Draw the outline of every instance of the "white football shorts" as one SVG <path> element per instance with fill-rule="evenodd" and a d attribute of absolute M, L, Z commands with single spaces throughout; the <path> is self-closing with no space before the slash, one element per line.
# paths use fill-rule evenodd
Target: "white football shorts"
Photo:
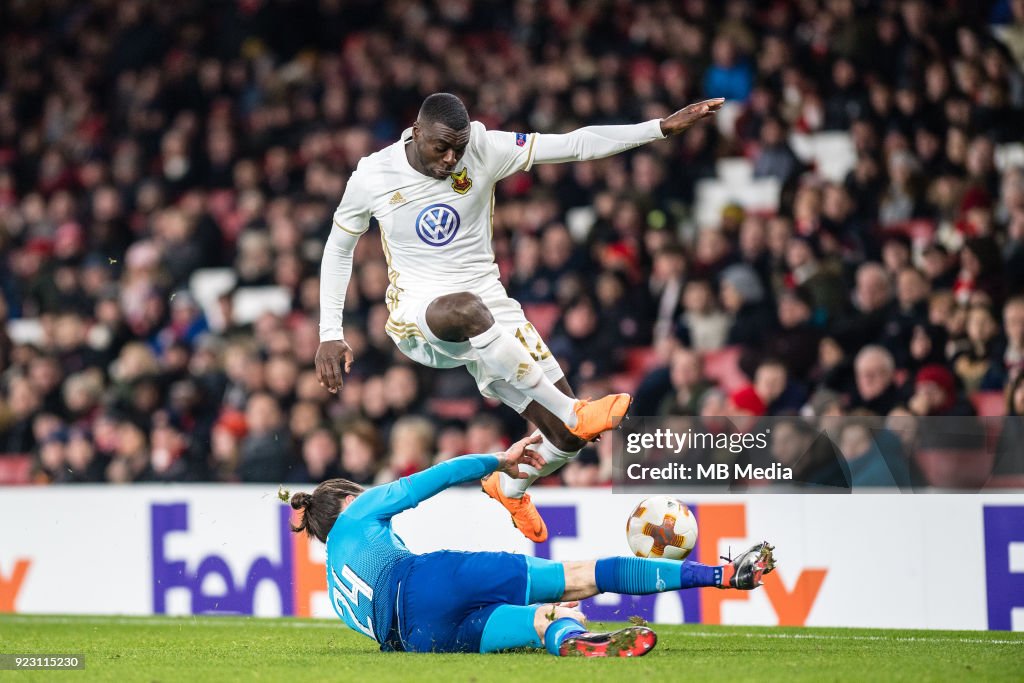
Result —
<path fill-rule="evenodd" d="M 464 366 L 474 378 L 482 395 L 499 400 L 516 411 L 521 413 L 532 400 L 503 378 L 489 374 L 480 361 L 476 351 L 469 342 L 450 342 L 439 339 L 430 330 L 425 319 L 427 307 L 436 298 L 415 298 L 405 292 L 392 311 L 386 326 L 387 333 L 406 356 L 422 365 L 434 368 L 452 368 Z M 496 280 L 491 284 L 475 292 L 489 309 L 496 322 L 517 337 L 552 382 L 556 382 L 564 376 L 562 369 L 533 325 L 527 320 L 520 304 L 508 296 L 500 282 Z"/>

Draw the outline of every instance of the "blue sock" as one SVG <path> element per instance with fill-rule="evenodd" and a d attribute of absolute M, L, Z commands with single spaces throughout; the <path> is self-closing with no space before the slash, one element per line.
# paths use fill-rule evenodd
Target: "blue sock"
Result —
<path fill-rule="evenodd" d="M 559 649 L 562 643 L 568 638 L 586 632 L 585 627 L 579 622 L 574 619 L 565 617 L 555 620 L 548 628 L 545 634 L 545 645 L 549 653 L 555 656 L 559 656 Z"/>
<path fill-rule="evenodd" d="M 482 631 L 479 649 L 479 653 L 488 653 L 522 647 L 540 648 L 544 646 L 537 634 L 534 624 L 534 620 L 538 605 L 523 606 L 504 604 L 497 607 L 487 619 Z"/>
<path fill-rule="evenodd" d="M 614 557 L 597 560 L 595 574 L 598 591 L 634 595 L 642 595 L 695 587 L 716 586 L 721 584 L 723 568 L 704 565 L 697 562 L 647 558 Z"/>

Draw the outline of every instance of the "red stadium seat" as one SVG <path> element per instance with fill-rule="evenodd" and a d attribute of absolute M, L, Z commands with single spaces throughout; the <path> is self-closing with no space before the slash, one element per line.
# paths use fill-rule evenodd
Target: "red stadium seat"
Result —
<path fill-rule="evenodd" d="M 735 346 L 706 352 L 703 356 L 704 373 L 705 377 L 719 385 L 722 390 L 730 392 L 747 385 L 750 381 L 740 368 L 739 363 L 741 352 L 741 347 Z"/>
<path fill-rule="evenodd" d="M 533 304 L 527 304 L 523 306 L 525 317 L 534 327 L 542 338 L 547 338 L 553 330 L 561 314 L 561 308 L 556 304 L 535 303 Z"/>
<path fill-rule="evenodd" d="M 634 393 L 642 378 L 641 375 L 626 372 L 613 375 L 609 378 L 611 385 L 613 391 L 617 392 Z"/>
<path fill-rule="evenodd" d="M 27 484 L 31 481 L 30 477 L 32 465 L 32 456 L 28 454 L 0 454 L 0 485 L 14 485 Z"/>
<path fill-rule="evenodd" d="M 920 449 L 914 459 L 929 486 L 944 488 L 961 488 L 976 489 L 985 484 L 989 479 L 994 462 L 994 452 L 990 450 L 986 452 L 980 449 L 964 450 Z"/>
<path fill-rule="evenodd" d="M 914 220 L 892 223 L 883 226 L 884 232 L 895 232 L 902 233 L 908 236 L 914 245 L 922 247 L 933 242 L 937 227 L 935 222 L 927 219 L 917 219 Z"/>
<path fill-rule="evenodd" d="M 983 392 L 976 392 L 970 395 L 970 399 L 978 415 L 982 417 L 1003 416 L 1006 414 L 1006 398 L 1003 392 L 999 391 L 985 391 Z"/>
<path fill-rule="evenodd" d="M 456 399 L 445 399 L 433 398 L 428 403 L 428 411 L 433 415 L 444 420 L 460 420 L 467 421 L 474 417 L 477 413 L 479 408 L 479 402 L 476 398 Z"/>
<path fill-rule="evenodd" d="M 624 368 L 627 373 L 641 377 L 652 369 L 657 365 L 658 361 L 657 353 L 653 347 L 645 346 L 640 347 L 632 347 L 627 349 L 624 362 Z"/>
<path fill-rule="evenodd" d="M 1011 474 L 1007 475 L 998 475 L 993 477 L 985 484 L 985 488 L 1003 488 L 1024 489 L 1024 474 Z"/>

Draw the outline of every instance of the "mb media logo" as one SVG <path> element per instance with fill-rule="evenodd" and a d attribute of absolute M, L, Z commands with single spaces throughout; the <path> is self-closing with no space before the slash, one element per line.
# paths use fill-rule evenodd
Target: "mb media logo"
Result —
<path fill-rule="evenodd" d="M 457 212 L 450 206 L 443 204 L 434 204 L 424 208 L 416 218 L 416 231 L 421 240 L 429 245 L 437 247 L 446 245 L 453 240 L 460 226 L 460 218 Z"/>

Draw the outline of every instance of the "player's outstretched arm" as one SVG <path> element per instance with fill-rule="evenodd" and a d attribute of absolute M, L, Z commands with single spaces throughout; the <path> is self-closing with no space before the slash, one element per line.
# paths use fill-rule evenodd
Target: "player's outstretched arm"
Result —
<path fill-rule="evenodd" d="M 541 440 L 540 434 L 519 441 L 503 453 L 494 454 L 464 455 L 438 464 L 425 470 L 382 486 L 376 487 L 358 496 L 345 513 L 363 517 L 371 516 L 381 519 L 386 519 L 411 508 L 452 486 L 480 479 L 496 470 L 504 472 L 515 478 L 527 476 L 519 471 L 519 465 L 524 464 L 540 469 L 544 464 L 544 459 L 530 448 Z"/>
<path fill-rule="evenodd" d="M 605 158 L 663 138 L 681 133 L 705 119 L 713 116 L 724 104 L 725 99 L 717 98 L 695 103 L 677 111 L 668 117 L 630 125 L 605 125 L 584 127 L 567 134 L 535 134 L 532 163 L 560 163 Z"/>
<path fill-rule="evenodd" d="M 725 98 L 715 98 L 691 104 L 679 110 L 660 121 L 662 133 L 667 137 L 681 133 L 703 120 L 714 116 L 715 113 L 721 109 L 725 102 Z"/>

